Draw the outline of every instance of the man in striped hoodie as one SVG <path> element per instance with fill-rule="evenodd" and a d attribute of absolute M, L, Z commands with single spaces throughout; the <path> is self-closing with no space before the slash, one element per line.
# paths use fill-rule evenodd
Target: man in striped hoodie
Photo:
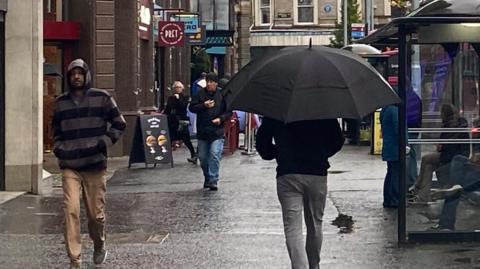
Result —
<path fill-rule="evenodd" d="M 62 181 L 64 197 L 65 225 L 65 239 L 67 251 L 71 261 L 71 268 L 81 268 L 80 207 L 80 196 L 83 196 L 88 218 L 88 227 L 90 236 L 94 244 L 94 251 L 93 260 L 95 264 L 100 264 L 105 261 L 107 253 L 105 246 L 105 203 L 106 181 L 105 177 L 107 164 L 107 147 L 115 143 L 120 137 L 126 127 L 126 123 L 114 100 L 106 91 L 90 88 L 91 76 L 88 65 L 82 59 L 76 59 L 69 65 L 67 77 L 68 85 L 68 91 L 56 99 L 53 122 L 54 136 L 54 152 L 59 161 L 59 165 L 62 170 L 63 176 Z"/>

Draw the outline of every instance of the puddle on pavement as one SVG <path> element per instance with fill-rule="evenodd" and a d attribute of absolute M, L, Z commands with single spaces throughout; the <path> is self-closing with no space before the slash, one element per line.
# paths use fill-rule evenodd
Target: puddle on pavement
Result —
<path fill-rule="evenodd" d="M 329 169 L 328 174 L 340 174 L 348 172 L 349 171 L 339 170 L 330 170 Z"/>
<path fill-rule="evenodd" d="M 458 258 L 454 260 L 455 262 L 460 263 L 465 263 L 470 264 L 472 263 L 472 259 L 470 258 Z"/>
<path fill-rule="evenodd" d="M 142 232 L 134 232 L 132 233 L 116 233 L 108 234 L 108 241 L 113 244 L 128 244 L 143 243 L 158 244 L 162 243 L 167 239 L 169 234 L 144 233 Z"/>
<path fill-rule="evenodd" d="M 475 251 L 472 249 L 454 249 L 456 250 L 450 250 L 446 252 L 448 253 L 461 253 Z"/>
<path fill-rule="evenodd" d="M 332 221 L 332 225 L 337 226 L 339 229 L 339 233 L 350 233 L 354 231 L 354 221 L 352 217 L 344 214 L 339 214 L 337 218 L 336 219 Z"/>

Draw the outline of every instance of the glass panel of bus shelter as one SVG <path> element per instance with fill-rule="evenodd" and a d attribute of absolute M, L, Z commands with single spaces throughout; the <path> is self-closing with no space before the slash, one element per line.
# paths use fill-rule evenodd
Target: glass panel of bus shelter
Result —
<path fill-rule="evenodd" d="M 479 57 L 474 45 L 466 43 L 455 44 L 431 44 L 414 46 L 411 58 L 412 67 L 416 64 L 421 75 L 412 77 L 419 77 L 421 81 L 412 81 L 411 85 L 420 85 L 419 89 L 408 88 L 407 93 L 407 121 L 410 152 L 407 156 L 407 210 L 406 223 L 408 232 L 424 231 L 435 232 L 451 230 L 456 231 L 471 231 L 480 230 L 480 138 L 476 128 L 480 127 L 479 106 Z"/>

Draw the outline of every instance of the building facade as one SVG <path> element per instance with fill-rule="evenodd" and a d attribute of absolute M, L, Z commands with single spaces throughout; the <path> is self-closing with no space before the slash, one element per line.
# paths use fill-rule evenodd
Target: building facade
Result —
<path fill-rule="evenodd" d="M 153 0 L 124 1 L 114 0 L 87 0 L 83 1 L 67 0 L 43 0 L 44 22 L 44 52 L 45 62 L 57 69 L 61 76 L 44 76 L 44 149 L 50 152 L 52 144 L 51 118 L 53 114 L 53 104 L 55 97 L 65 92 L 65 69 L 74 58 L 82 58 L 89 64 L 92 74 L 92 86 L 110 92 L 115 98 L 127 121 L 128 125 L 125 135 L 108 153 L 112 156 L 121 156 L 129 154 L 132 141 L 136 117 L 141 114 L 156 110 L 154 79 L 154 57 L 153 50 L 155 41 L 153 37 Z"/>
<path fill-rule="evenodd" d="M 250 32 L 251 34 L 250 41 L 252 57 L 256 58 L 273 49 L 273 50 L 288 46 L 308 45 L 311 39 L 313 45 L 330 45 L 330 39 L 334 37 L 335 24 L 341 20 L 342 0 L 251 0 L 253 21 Z M 390 2 L 387 0 L 375 0 L 372 6 L 375 24 L 378 25 L 388 22 L 390 15 Z M 359 13 L 363 18 L 365 13 L 364 9 L 366 1 L 360 0 L 358 1 L 360 8 Z"/>

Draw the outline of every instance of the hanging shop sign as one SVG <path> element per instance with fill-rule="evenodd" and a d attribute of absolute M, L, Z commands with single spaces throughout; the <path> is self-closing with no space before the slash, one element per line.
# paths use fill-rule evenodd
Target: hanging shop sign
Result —
<path fill-rule="evenodd" d="M 170 21 L 174 21 L 183 22 L 185 26 L 185 34 L 187 35 L 191 35 L 199 33 L 201 30 L 201 24 L 199 14 L 195 13 L 187 13 L 181 12 L 183 13 L 174 13 L 170 15 Z"/>
<path fill-rule="evenodd" d="M 202 25 L 199 32 L 195 34 L 188 35 L 186 36 L 188 45 L 197 46 L 201 46 L 206 44 L 206 26 Z"/>
<path fill-rule="evenodd" d="M 169 47 L 172 46 L 183 46 L 185 42 L 184 23 L 182 22 L 167 22 L 163 21 L 159 23 L 159 37 L 158 42 L 159 46 Z"/>

